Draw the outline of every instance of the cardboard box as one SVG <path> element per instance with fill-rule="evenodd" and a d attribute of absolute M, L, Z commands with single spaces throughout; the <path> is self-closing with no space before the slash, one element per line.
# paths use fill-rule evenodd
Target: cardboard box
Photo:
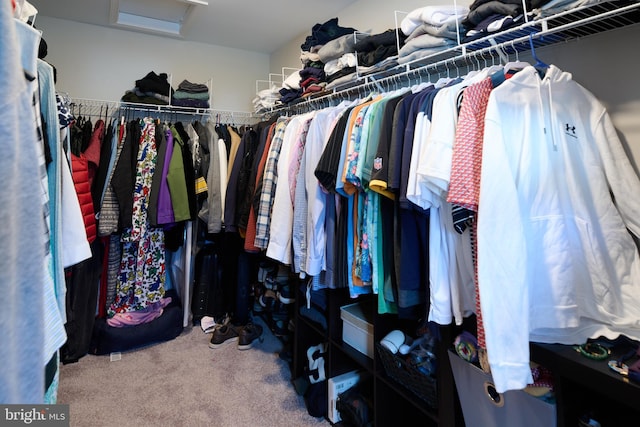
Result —
<path fill-rule="evenodd" d="M 341 318 L 343 321 L 343 326 L 342 337 L 343 341 L 362 353 L 373 359 L 374 355 L 373 322 L 373 313 L 371 308 L 371 304 L 355 303 L 341 307 Z"/>
<path fill-rule="evenodd" d="M 341 421 L 340 413 L 337 411 L 336 404 L 338 396 L 358 383 L 363 377 L 364 373 L 360 371 L 354 370 L 332 378 L 329 378 L 328 383 L 328 417 L 331 422 L 334 423 Z"/>

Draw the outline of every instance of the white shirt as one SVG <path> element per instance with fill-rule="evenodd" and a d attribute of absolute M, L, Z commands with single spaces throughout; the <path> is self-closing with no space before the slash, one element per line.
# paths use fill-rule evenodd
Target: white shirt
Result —
<path fill-rule="evenodd" d="M 306 274 L 313 276 L 318 275 L 326 266 L 325 260 L 326 244 L 325 216 L 326 212 L 326 198 L 328 194 L 321 187 L 315 175 L 315 170 L 325 148 L 332 131 L 347 104 L 343 103 L 342 105 L 325 109 L 318 112 L 310 124 L 305 147 L 306 166 L 305 173 L 305 184 L 308 204 L 307 219 L 307 235 Z"/>
<path fill-rule="evenodd" d="M 292 249 L 291 244 L 292 238 L 293 216 L 293 207 L 290 192 L 290 186 L 288 172 L 290 160 L 290 154 L 292 146 L 296 143 L 299 135 L 299 131 L 305 121 L 311 118 L 313 112 L 296 116 L 291 119 L 285 130 L 277 166 L 277 180 L 271 215 L 272 219 L 270 227 L 270 237 L 266 252 L 266 256 L 287 265 L 291 265 L 292 259 Z"/>
<path fill-rule="evenodd" d="M 634 339 L 640 339 L 640 259 L 629 229 L 637 237 L 640 233 L 640 183 L 604 107 L 593 95 L 573 80 L 570 74 L 550 65 L 544 78 L 540 78 L 535 68 L 527 67 L 492 91 L 486 112 L 478 222 L 478 269 L 480 298 L 486 337 L 487 352 L 496 389 L 500 392 L 522 388 L 532 381 L 529 363 L 529 340 L 549 343 L 582 344 L 589 338 L 603 335 L 615 339 L 621 332 Z"/>

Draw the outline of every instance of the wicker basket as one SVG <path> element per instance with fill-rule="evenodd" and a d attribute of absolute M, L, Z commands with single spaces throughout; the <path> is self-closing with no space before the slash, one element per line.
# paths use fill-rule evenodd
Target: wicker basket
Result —
<path fill-rule="evenodd" d="M 421 372 L 416 368 L 402 358 L 395 355 L 378 343 L 375 344 L 386 374 L 391 378 L 412 392 L 427 404 L 430 408 L 437 408 L 437 382 L 434 378 Z"/>

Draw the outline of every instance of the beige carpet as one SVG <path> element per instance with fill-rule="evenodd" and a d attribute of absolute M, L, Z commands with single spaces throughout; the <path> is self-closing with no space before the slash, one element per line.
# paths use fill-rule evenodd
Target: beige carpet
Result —
<path fill-rule="evenodd" d="M 174 340 L 122 354 L 120 360 L 112 361 L 109 355 L 101 356 L 87 355 L 75 363 L 61 366 L 57 402 L 70 404 L 70 423 L 72 427 L 131 426 L 176 426 L 251 427 L 255 426 L 276 427 L 331 426 L 328 421 L 310 416 L 305 407 L 303 398 L 296 393 L 291 383 L 291 375 L 288 364 L 277 356 L 283 344 L 260 321 L 256 321 L 264 327 L 263 343 L 256 341 L 252 349 L 244 351 L 237 350 L 236 343 L 228 343 L 219 349 L 210 349 L 208 345 L 209 335 L 205 335 L 198 326 L 185 328 L 182 334 Z"/>

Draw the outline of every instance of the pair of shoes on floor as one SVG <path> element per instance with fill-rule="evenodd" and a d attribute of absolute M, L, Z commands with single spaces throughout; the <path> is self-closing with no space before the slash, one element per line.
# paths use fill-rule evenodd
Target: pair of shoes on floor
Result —
<path fill-rule="evenodd" d="M 213 331 L 209 346 L 212 349 L 218 348 L 228 343 L 237 342 L 239 350 L 245 350 L 250 349 L 253 345 L 254 341 L 258 339 L 262 342 L 263 340 L 262 333 L 263 331 L 261 326 L 250 322 L 243 326 L 236 326 L 229 323 L 221 326 Z"/>
<path fill-rule="evenodd" d="M 230 319 L 229 315 L 225 315 L 217 318 L 210 316 L 205 316 L 200 320 L 200 324 L 202 331 L 206 334 L 213 333 L 214 330 L 228 323 Z"/>

